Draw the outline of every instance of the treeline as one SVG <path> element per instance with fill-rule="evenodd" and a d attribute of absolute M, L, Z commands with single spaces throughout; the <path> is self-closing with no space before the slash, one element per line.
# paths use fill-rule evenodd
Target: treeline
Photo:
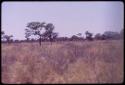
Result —
<path fill-rule="evenodd" d="M 14 42 L 12 43 L 25 42 L 39 42 L 40 46 L 41 44 L 41 42 L 46 42 L 44 41 L 48 42 L 46 41 L 50 42 L 61 41 L 82 41 L 89 40 L 87 41 L 100 40 L 116 40 L 123 39 L 124 30 L 123 29 L 119 32 L 117 32 L 107 31 L 102 34 L 98 33 L 94 36 L 93 33 L 92 33 L 88 31 L 85 32 L 85 37 L 81 35 L 83 34 L 81 33 L 79 33 L 75 35 L 71 35 L 73 36 L 69 38 L 70 37 L 58 37 L 59 33 L 55 32 L 54 33 L 54 28 L 55 28 L 53 24 L 52 23 L 48 23 L 42 22 L 43 23 L 37 22 L 31 22 L 29 23 L 28 23 L 26 27 L 28 27 L 25 30 L 25 38 L 27 39 L 23 40 L 15 40 L 11 39 L 13 38 L 13 35 L 6 35 L 4 31 L 1 32 L 2 42 L 6 43 L 10 43 Z M 38 38 L 36 39 L 31 37 L 34 36 Z"/>

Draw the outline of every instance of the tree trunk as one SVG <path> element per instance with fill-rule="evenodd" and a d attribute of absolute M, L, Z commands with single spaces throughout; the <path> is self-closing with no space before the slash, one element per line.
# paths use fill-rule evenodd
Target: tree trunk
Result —
<path fill-rule="evenodd" d="M 40 47 L 41 45 L 41 37 L 40 35 L 39 41 Z"/>
<path fill-rule="evenodd" d="M 49 39 L 49 40 L 52 46 L 52 39 L 50 34 Z"/>

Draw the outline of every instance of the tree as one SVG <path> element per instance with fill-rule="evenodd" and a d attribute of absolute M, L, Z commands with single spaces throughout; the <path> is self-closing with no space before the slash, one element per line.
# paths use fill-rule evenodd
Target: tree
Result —
<path fill-rule="evenodd" d="M 52 23 L 48 23 L 45 27 L 45 31 L 46 30 L 44 34 L 42 35 L 46 38 L 49 39 L 49 40 L 52 44 L 52 42 L 56 37 L 57 39 L 58 33 L 53 32 L 54 28 L 54 25 Z"/>
<path fill-rule="evenodd" d="M 104 34 L 97 33 L 94 38 L 94 39 L 99 40 L 105 40 L 106 39 Z"/>
<path fill-rule="evenodd" d="M 18 39 L 14 40 L 15 43 L 19 43 L 20 41 L 21 40 L 16 40 Z"/>
<path fill-rule="evenodd" d="M 101 34 L 99 33 L 97 33 L 94 38 L 97 40 L 100 40 L 101 38 Z"/>
<path fill-rule="evenodd" d="M 40 37 L 39 38 L 39 43 L 41 47 L 42 38 L 43 40 L 47 39 L 48 40 L 49 39 L 51 43 L 53 40 L 54 39 L 58 36 L 58 34 L 53 32 L 54 28 L 54 25 L 51 23 L 46 24 L 44 21 L 43 23 L 37 22 L 31 22 L 27 24 L 27 27 L 30 29 L 25 29 L 26 33 L 25 32 L 25 36 L 28 40 L 30 36 L 33 35 Z"/>
<path fill-rule="evenodd" d="M 71 40 L 80 40 L 81 38 L 75 35 L 74 34 L 71 38 Z"/>
<path fill-rule="evenodd" d="M 55 40 L 57 39 L 58 35 L 58 33 L 54 32 L 52 34 L 52 40 L 56 41 Z"/>
<path fill-rule="evenodd" d="M 45 28 L 45 22 L 42 23 L 38 22 L 31 22 L 27 24 L 27 27 L 30 29 L 25 29 L 26 33 L 24 34 L 27 36 L 25 36 L 28 40 L 30 36 L 33 35 L 40 37 L 39 38 L 39 43 L 41 47 L 41 42 L 43 35 L 44 32 L 43 31 L 44 29 L 42 28 Z"/>
<path fill-rule="evenodd" d="M 115 39 L 120 39 L 120 34 L 118 32 L 106 31 L 105 31 L 103 35 L 104 35 L 106 39 L 112 39 L 117 40 Z"/>
<path fill-rule="evenodd" d="M 75 35 L 72 35 L 71 40 L 74 41 L 72 40 L 77 40 L 79 38 Z"/>
<path fill-rule="evenodd" d="M 13 41 L 12 37 L 14 36 L 12 35 L 6 35 L 4 31 L 1 31 L 1 36 L 2 34 L 1 38 L 2 36 L 2 41 L 4 42 L 8 42 L 8 43 Z"/>
<path fill-rule="evenodd" d="M 4 37 L 8 43 L 13 41 L 11 38 L 14 36 L 12 35 L 8 36 L 10 35 L 5 35 Z"/>
<path fill-rule="evenodd" d="M 78 33 L 77 36 L 78 36 L 78 40 L 84 40 L 84 36 L 83 38 L 82 33 Z"/>
<path fill-rule="evenodd" d="M 26 33 L 25 34 L 26 41 L 29 41 L 29 38 L 31 35 L 28 29 L 25 29 Z"/>
<path fill-rule="evenodd" d="M 107 37 L 103 34 L 97 33 L 94 37 L 94 39 L 99 40 L 105 40 L 106 38 Z"/>
<path fill-rule="evenodd" d="M 93 34 L 87 31 L 85 32 L 86 36 L 86 39 L 89 40 L 93 40 L 92 35 L 93 37 Z"/>
<path fill-rule="evenodd" d="M 67 37 L 66 37 L 59 37 L 55 40 L 60 41 L 66 41 L 71 39 Z"/>

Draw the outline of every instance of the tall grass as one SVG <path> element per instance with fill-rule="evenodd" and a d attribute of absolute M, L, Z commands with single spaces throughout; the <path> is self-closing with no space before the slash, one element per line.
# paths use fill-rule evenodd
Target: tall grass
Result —
<path fill-rule="evenodd" d="M 33 83 L 37 84 L 42 83 L 122 83 L 123 81 L 123 73 L 124 75 L 123 66 L 123 41 L 113 40 L 111 41 L 95 41 L 91 42 L 83 41 L 85 42 L 80 41 L 76 42 L 65 42 L 61 43 L 57 42 L 53 42 L 52 45 L 48 42 L 43 42 L 41 47 L 36 43 L 20 43 L 2 44 L 2 82 L 5 83 L 13 84 L 28 83 Z"/>

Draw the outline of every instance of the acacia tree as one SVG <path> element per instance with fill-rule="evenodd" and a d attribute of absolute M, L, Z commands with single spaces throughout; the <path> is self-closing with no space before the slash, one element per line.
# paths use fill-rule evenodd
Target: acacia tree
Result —
<path fill-rule="evenodd" d="M 30 29 L 25 29 L 26 33 L 25 32 L 26 36 L 24 36 L 28 39 L 31 35 L 34 35 L 39 37 L 39 43 L 41 47 L 41 40 L 43 36 L 43 31 L 44 29 L 42 28 L 45 28 L 45 22 L 42 23 L 38 22 L 31 22 L 27 24 L 27 27 Z"/>
<path fill-rule="evenodd" d="M 26 33 L 25 34 L 25 38 L 30 39 L 28 38 L 32 35 L 38 36 L 39 38 L 39 43 L 41 47 L 42 38 L 43 39 L 49 39 L 51 43 L 58 35 L 57 33 L 53 32 L 54 28 L 54 25 L 51 23 L 46 24 L 44 21 L 43 23 L 37 22 L 31 22 L 27 24 L 27 27 L 30 29 L 25 29 Z"/>
<path fill-rule="evenodd" d="M 48 40 L 52 43 L 53 40 L 57 38 L 58 34 L 59 33 L 53 32 L 54 28 L 54 25 L 52 23 L 48 23 L 45 27 L 45 31 L 46 30 L 44 34 L 43 35 L 45 38 L 50 39 Z"/>

